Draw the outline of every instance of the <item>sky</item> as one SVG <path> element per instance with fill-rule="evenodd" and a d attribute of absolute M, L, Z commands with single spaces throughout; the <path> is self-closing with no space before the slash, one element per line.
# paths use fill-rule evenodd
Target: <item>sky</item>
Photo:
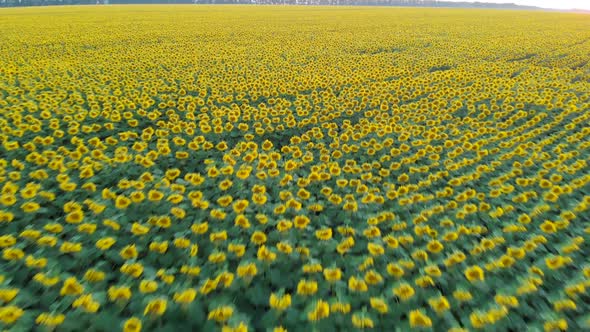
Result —
<path fill-rule="evenodd" d="M 471 1 L 499 3 L 514 3 L 520 5 L 527 5 L 540 7 L 544 8 L 563 9 L 583 9 L 590 10 L 590 0 L 449 0 L 452 1 Z"/>

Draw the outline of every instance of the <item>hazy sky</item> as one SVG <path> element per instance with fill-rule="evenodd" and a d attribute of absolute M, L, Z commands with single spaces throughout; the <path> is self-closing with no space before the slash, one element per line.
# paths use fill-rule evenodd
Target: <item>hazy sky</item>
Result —
<path fill-rule="evenodd" d="M 449 0 L 452 1 L 472 1 L 500 3 L 515 3 L 521 5 L 529 5 L 541 7 L 545 8 L 566 9 L 570 9 L 574 8 L 579 9 L 586 9 L 590 10 L 590 0 Z"/>

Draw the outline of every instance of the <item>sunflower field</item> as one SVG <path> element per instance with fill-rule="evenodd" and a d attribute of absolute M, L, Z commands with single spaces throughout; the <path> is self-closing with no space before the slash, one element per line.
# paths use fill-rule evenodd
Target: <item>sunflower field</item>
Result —
<path fill-rule="evenodd" d="M 0 9 L 0 328 L 9 331 L 332 331 L 581 331 L 590 329 L 590 20 L 589 15 L 545 12 L 349 7 L 181 6 L 142 5 Z"/>

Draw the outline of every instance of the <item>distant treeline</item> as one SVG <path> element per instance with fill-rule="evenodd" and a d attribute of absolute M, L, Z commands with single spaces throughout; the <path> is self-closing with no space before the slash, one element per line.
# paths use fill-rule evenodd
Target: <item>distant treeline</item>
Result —
<path fill-rule="evenodd" d="M 33 6 L 66 5 L 77 5 L 130 4 L 249 4 L 304 5 L 347 5 L 378 6 L 396 6 L 419 7 L 440 7 L 463 8 L 533 9 L 538 9 L 537 7 L 527 6 L 522 6 L 514 4 L 485 3 L 477 2 L 456 2 L 432 0 L 0 0 L 0 7 Z"/>

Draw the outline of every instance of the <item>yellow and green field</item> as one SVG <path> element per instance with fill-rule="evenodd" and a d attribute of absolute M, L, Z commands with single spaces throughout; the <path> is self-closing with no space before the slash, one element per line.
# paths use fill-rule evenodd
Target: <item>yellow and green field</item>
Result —
<path fill-rule="evenodd" d="M 590 166 L 590 15 L 541 12 L 347 7 L 196 6 L 87 6 L 0 9 L 0 328 L 17 331 L 349 331 L 364 329 L 383 331 L 580 331 L 590 328 Z"/>

